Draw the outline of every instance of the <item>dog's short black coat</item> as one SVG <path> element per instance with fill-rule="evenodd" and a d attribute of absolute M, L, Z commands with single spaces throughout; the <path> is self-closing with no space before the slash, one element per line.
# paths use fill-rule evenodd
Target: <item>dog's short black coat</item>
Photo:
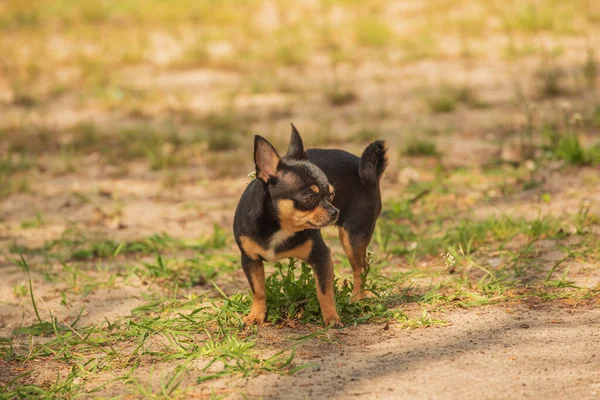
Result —
<path fill-rule="evenodd" d="M 379 182 L 387 164 L 385 141 L 376 141 L 367 146 L 360 158 L 343 150 L 321 149 L 305 149 L 297 129 L 292 124 L 292 133 L 287 153 L 281 158 L 270 143 L 260 136 L 256 136 L 254 154 L 257 178 L 248 185 L 241 198 L 234 219 L 234 234 L 241 253 L 242 265 L 253 293 L 251 313 L 244 319 L 246 323 L 262 323 L 265 317 L 266 305 L 263 262 L 292 257 L 307 261 L 313 268 L 318 286 L 317 291 L 325 324 L 341 325 L 333 296 L 333 269 L 330 250 L 324 242 L 319 228 L 334 224 L 339 227 L 340 239 L 353 269 L 354 283 L 353 300 L 360 300 L 364 295 L 362 291 L 362 275 L 366 266 L 366 249 L 371 239 L 381 208 Z"/>

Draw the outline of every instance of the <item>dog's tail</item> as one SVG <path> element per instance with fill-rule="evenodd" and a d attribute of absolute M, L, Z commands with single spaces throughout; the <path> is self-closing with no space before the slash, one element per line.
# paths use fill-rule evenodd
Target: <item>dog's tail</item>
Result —
<path fill-rule="evenodd" d="M 385 141 L 381 140 L 377 140 L 366 147 L 360 159 L 359 166 L 359 174 L 362 185 L 368 188 L 373 188 L 378 187 L 381 176 L 386 168 L 388 163 L 387 156 L 387 146 Z"/>

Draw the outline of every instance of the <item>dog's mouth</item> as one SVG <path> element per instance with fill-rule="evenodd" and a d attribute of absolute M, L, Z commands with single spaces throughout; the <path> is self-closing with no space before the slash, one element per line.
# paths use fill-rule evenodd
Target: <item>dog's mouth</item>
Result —
<path fill-rule="evenodd" d="M 324 224 L 318 225 L 308 221 L 307 222 L 308 227 L 314 229 L 319 229 L 332 225 L 336 223 L 338 218 L 335 218 L 335 219 L 331 221 Z"/>

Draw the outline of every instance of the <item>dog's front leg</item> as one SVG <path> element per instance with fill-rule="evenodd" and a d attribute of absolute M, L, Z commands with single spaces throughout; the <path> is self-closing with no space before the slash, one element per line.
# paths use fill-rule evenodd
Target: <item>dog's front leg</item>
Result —
<path fill-rule="evenodd" d="M 316 287 L 317 294 L 325 326 L 332 325 L 337 328 L 344 327 L 337 312 L 333 289 L 334 281 L 334 277 L 333 264 L 330 250 L 322 240 L 316 241 L 308 261 L 312 267 L 315 275 Z"/>
<path fill-rule="evenodd" d="M 265 277 L 264 266 L 263 260 L 253 260 L 245 256 L 242 256 L 242 266 L 251 288 L 253 295 L 252 303 L 250 313 L 243 320 L 245 325 L 257 324 L 259 325 L 263 323 L 265 319 L 267 309 L 266 308 Z"/>

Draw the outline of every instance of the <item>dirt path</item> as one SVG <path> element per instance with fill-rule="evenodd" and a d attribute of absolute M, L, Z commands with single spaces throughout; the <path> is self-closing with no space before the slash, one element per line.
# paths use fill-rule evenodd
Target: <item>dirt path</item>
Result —
<path fill-rule="evenodd" d="M 570 398 L 591 399 L 600 397 L 600 332 L 598 328 L 600 309 L 591 307 L 570 309 L 555 303 L 538 305 L 505 305 L 481 308 L 476 310 L 458 310 L 443 316 L 450 324 L 444 327 L 410 330 L 397 330 L 392 327 L 387 331 L 375 326 L 362 326 L 341 331 L 343 345 L 322 344 L 318 347 L 306 346 L 299 354 L 299 359 L 316 363 L 321 366 L 290 376 L 282 376 L 276 379 L 270 376 L 262 376 L 246 383 L 236 390 L 240 398 L 299 399 L 313 398 L 408 399 L 435 399 Z"/>

